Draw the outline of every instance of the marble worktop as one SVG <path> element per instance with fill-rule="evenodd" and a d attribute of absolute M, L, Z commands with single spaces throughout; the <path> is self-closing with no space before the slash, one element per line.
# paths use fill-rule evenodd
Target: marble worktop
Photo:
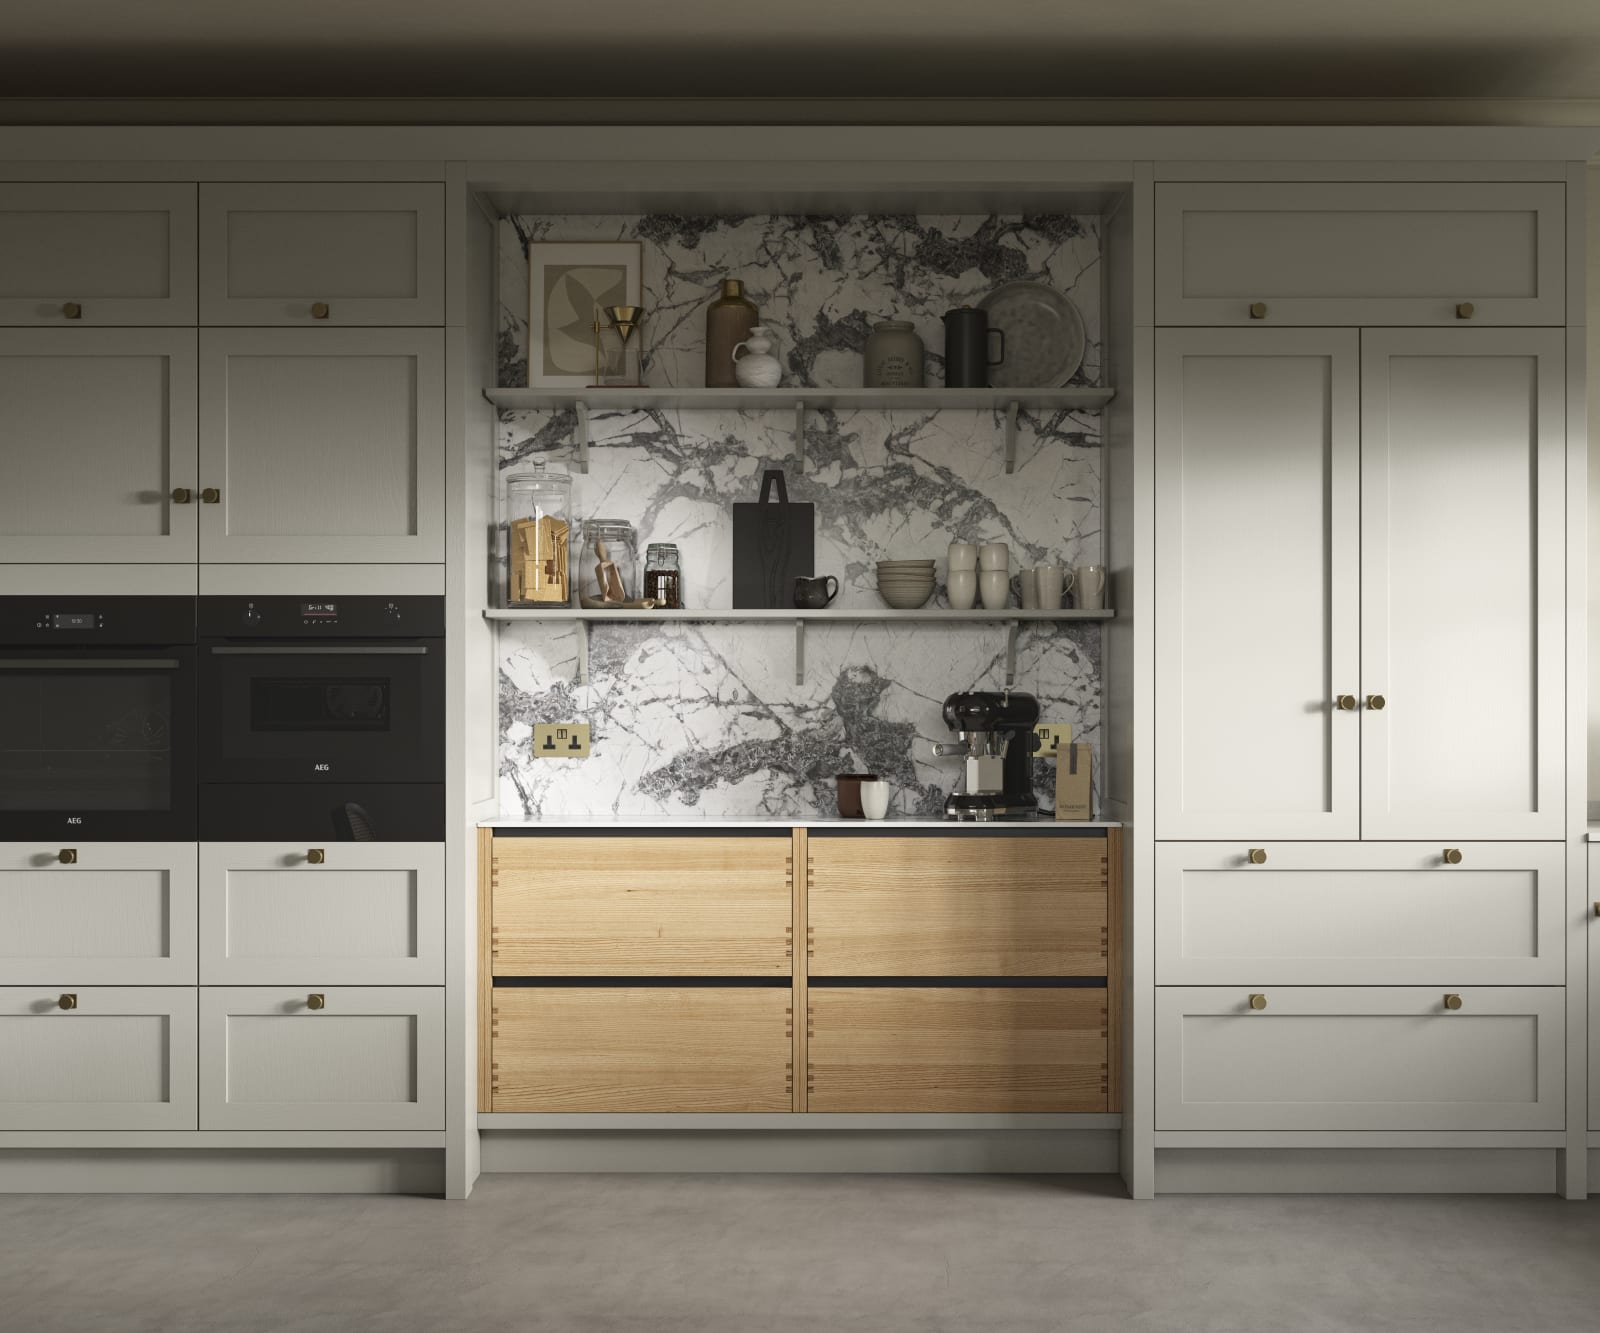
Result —
<path fill-rule="evenodd" d="M 556 818 L 539 820 L 495 819 L 480 821 L 479 827 L 497 829 L 613 829 L 619 831 L 648 830 L 698 830 L 776 828 L 836 829 L 865 833 L 891 833 L 920 829 L 957 833 L 973 831 L 989 833 L 1011 833 L 1045 831 L 1069 832 L 1081 830 L 1103 830 L 1121 827 L 1120 823 L 1101 821 L 1060 821 L 1049 819 L 1030 821 L 960 821 L 914 817 L 886 818 L 882 820 L 850 819 L 807 819 L 759 816 L 706 818 L 620 817 Z"/>

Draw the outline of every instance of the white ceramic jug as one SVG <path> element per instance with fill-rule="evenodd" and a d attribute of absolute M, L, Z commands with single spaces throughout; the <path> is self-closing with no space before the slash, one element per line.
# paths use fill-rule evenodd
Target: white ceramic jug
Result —
<path fill-rule="evenodd" d="M 731 354 L 739 386 L 753 388 L 770 388 L 779 385 L 783 369 L 777 357 L 770 353 L 776 341 L 769 328 L 761 325 L 751 328 L 749 338 L 736 346 Z"/>

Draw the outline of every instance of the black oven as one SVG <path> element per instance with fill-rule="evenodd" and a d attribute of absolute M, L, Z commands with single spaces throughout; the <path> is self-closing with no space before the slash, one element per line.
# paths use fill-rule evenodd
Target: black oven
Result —
<path fill-rule="evenodd" d="M 201 837 L 210 839 L 341 838 L 397 840 L 442 837 L 444 749 L 444 613 L 442 597 L 207 596 L 200 601 Z"/>
<path fill-rule="evenodd" d="M 196 614 L 194 597 L 0 596 L 0 840 L 192 841 L 196 836 Z"/>

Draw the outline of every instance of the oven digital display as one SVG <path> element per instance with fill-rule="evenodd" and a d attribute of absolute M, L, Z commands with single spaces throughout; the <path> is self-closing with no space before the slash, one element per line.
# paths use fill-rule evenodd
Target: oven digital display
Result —
<path fill-rule="evenodd" d="M 300 603 L 300 612 L 303 619 L 336 619 L 338 614 L 338 603 L 333 601 L 314 601 Z"/>
<path fill-rule="evenodd" d="M 58 630 L 87 630 L 96 628 L 96 616 L 92 613 L 67 613 L 65 614 L 53 614 L 50 618 L 51 628 Z"/>

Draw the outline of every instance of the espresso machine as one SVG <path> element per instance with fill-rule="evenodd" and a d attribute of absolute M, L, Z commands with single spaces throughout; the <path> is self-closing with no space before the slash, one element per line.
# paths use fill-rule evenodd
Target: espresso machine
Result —
<path fill-rule="evenodd" d="M 943 720 L 959 737 L 958 741 L 933 744 L 935 757 L 961 757 L 964 761 L 964 773 L 945 802 L 945 817 L 954 820 L 1027 820 L 1040 817 L 1032 779 L 1033 756 L 1038 745 L 1034 730 L 1041 713 L 1035 696 L 1010 690 L 1003 693 L 976 691 L 951 694 L 943 703 Z"/>

